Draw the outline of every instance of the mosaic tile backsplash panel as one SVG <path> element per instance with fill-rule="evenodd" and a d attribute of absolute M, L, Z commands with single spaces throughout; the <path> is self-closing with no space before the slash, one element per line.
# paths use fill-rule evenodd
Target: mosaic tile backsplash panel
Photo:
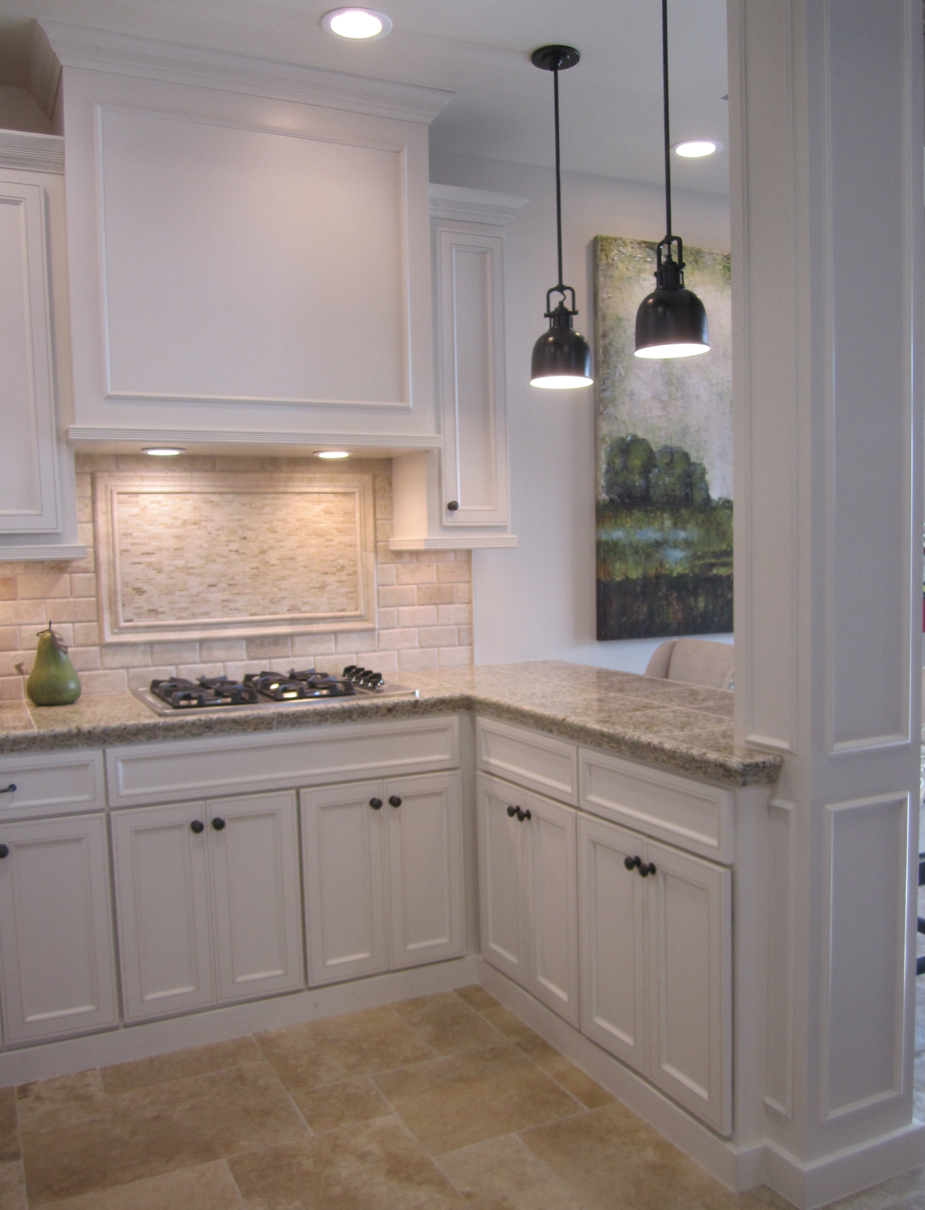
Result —
<path fill-rule="evenodd" d="M 234 475 L 201 472 L 139 482 L 137 475 L 95 474 L 94 518 L 104 640 L 246 637 L 252 633 L 285 633 L 375 627 L 375 526 L 372 474 L 285 474 L 248 471 Z"/>
<path fill-rule="evenodd" d="M 275 668 L 310 664 L 327 671 L 338 671 L 347 663 L 360 663 L 412 681 L 414 670 L 472 664 L 472 580 L 470 551 L 391 552 L 387 544 L 392 531 L 390 462 L 377 460 L 351 460 L 351 473 L 372 477 L 376 544 L 375 566 L 378 628 L 305 634 L 256 634 L 237 637 L 108 644 L 103 641 L 97 587 L 92 500 L 92 472 L 151 477 L 151 460 L 140 456 L 77 455 L 79 540 L 88 546 L 88 557 L 81 561 L 0 563 L 0 700 L 24 697 L 24 678 L 15 667 L 21 663 L 28 674 L 34 659 L 37 632 L 51 620 L 70 646 L 70 656 L 81 677 L 84 694 L 112 693 L 147 684 L 153 677 L 207 675 L 239 676 L 269 665 Z M 174 470 L 159 470 L 157 478 L 198 472 L 231 474 L 258 471 L 296 475 L 325 474 L 314 459 L 237 458 L 196 456 L 179 459 Z M 229 576 L 237 569 L 230 542 L 225 539 Z"/>

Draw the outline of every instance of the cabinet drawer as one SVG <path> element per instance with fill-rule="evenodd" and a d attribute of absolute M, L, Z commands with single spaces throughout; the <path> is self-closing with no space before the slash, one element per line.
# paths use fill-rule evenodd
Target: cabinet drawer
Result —
<path fill-rule="evenodd" d="M 581 807 L 591 813 L 646 833 L 684 849 L 726 864 L 732 863 L 734 851 L 732 792 L 676 776 L 591 750 L 582 748 L 579 752 Z"/>
<path fill-rule="evenodd" d="M 404 721 L 388 721 L 365 724 L 335 724 L 293 729 L 280 733 L 212 737 L 207 739 L 141 744 L 109 749 L 106 753 L 109 800 L 111 807 L 169 802 L 257 790 L 319 785 L 376 776 L 433 771 L 459 766 L 458 720 L 456 715 Z"/>
<path fill-rule="evenodd" d="M 479 769 L 513 781 L 571 805 L 578 805 L 577 750 L 575 745 L 535 732 L 493 720 L 478 718 L 477 723 L 477 760 Z"/>
<path fill-rule="evenodd" d="M 30 818 L 103 808 L 106 804 L 102 754 L 99 750 L 87 751 L 25 754 L 0 758 L 0 819 Z"/>

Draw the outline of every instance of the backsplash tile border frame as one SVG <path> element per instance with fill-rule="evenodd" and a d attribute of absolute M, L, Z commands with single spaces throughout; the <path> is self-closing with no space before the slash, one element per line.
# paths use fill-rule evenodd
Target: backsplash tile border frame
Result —
<path fill-rule="evenodd" d="M 376 629 L 376 595 L 374 490 L 372 474 L 273 473 L 272 482 L 265 471 L 245 471 L 233 475 L 212 471 L 196 471 L 173 474 L 124 474 L 97 471 L 92 474 L 95 553 L 103 642 L 109 644 L 243 638 L 265 635 L 290 635 Z M 258 494 L 270 491 L 297 494 L 347 492 L 356 495 L 356 562 L 359 608 L 347 615 L 327 614 L 313 620 L 305 614 L 281 619 L 279 615 L 256 615 L 252 617 L 154 623 L 126 623 L 122 621 L 120 563 L 116 509 L 116 495 L 148 492 L 168 494 L 197 493 Z M 215 568 L 203 569 L 206 576 Z"/>

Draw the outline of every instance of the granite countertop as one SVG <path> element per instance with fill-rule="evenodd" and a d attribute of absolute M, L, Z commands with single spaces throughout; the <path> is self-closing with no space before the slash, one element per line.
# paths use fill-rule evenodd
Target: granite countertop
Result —
<path fill-rule="evenodd" d="M 735 748 L 733 732 L 733 693 L 570 663 L 547 661 L 415 673 L 413 680 L 420 690 L 419 699 L 392 698 L 333 701 L 295 709 L 290 707 L 224 710 L 158 716 L 132 695 L 87 696 L 71 706 L 37 707 L 29 703 L 0 703 L 0 753 L 32 752 L 289 729 L 340 722 L 423 716 L 467 710 L 532 728 L 695 778 L 730 786 L 774 783 L 781 768 L 780 756 Z"/>

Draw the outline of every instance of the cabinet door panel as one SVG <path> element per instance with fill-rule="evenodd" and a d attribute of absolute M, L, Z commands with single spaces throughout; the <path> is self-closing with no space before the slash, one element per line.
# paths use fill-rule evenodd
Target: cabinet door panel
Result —
<path fill-rule="evenodd" d="M 7 180 L 0 182 L 0 388 L 0 404 L 4 435 L 0 448 L 0 532 L 37 533 L 54 531 L 60 527 L 56 475 L 56 440 L 50 335 L 52 328 L 46 256 L 46 198 L 41 186 Z"/>
<path fill-rule="evenodd" d="M 480 773 L 477 778 L 481 948 L 482 957 L 524 986 L 528 986 L 527 953 L 522 889 L 524 877 L 524 835 L 518 820 L 507 815 L 508 806 L 519 806 L 520 794 L 515 787 Z"/>
<path fill-rule="evenodd" d="M 449 229 L 442 223 L 436 229 L 437 296 L 439 312 L 439 351 L 444 435 L 444 485 L 446 500 L 457 500 L 459 509 L 443 512 L 444 526 L 505 525 L 509 518 L 505 406 L 502 262 L 502 237 Z"/>
<path fill-rule="evenodd" d="M 227 1000 L 293 989 L 303 985 L 298 843 L 295 793 L 291 791 L 211 801 L 208 805 L 209 823 L 225 822 L 220 831 L 211 826 L 209 846 L 220 999 Z"/>
<path fill-rule="evenodd" d="M 577 1027 L 579 1020 L 577 882 L 576 855 L 576 811 L 534 794 L 522 793 L 520 806 L 532 816 L 521 823 L 529 849 L 528 871 L 525 887 L 529 934 L 531 939 L 530 990 L 549 1007 Z"/>
<path fill-rule="evenodd" d="M 196 835 L 189 826 L 193 821 L 206 822 L 205 806 L 202 802 L 166 807 L 153 807 L 112 814 L 116 898 L 125 1014 L 131 1020 L 202 1006 L 214 1002 L 207 858 L 208 829 Z"/>
<path fill-rule="evenodd" d="M 306 934 L 308 939 L 309 983 L 316 986 L 387 969 L 386 906 L 383 883 L 383 810 L 371 809 L 370 799 L 383 800 L 382 784 L 376 781 L 300 792 L 305 899 Z"/>
<path fill-rule="evenodd" d="M 459 773 L 453 773 L 386 781 L 383 796 L 387 806 L 389 881 L 391 967 L 395 969 L 459 956 L 464 950 L 461 795 Z M 394 807 L 394 799 L 400 799 L 400 806 Z"/>
<path fill-rule="evenodd" d="M 627 870 L 625 860 L 638 854 L 644 842 L 639 835 L 582 815 L 578 824 L 578 865 L 581 973 L 581 1030 L 609 1052 L 642 1072 L 647 1066 L 645 981 L 646 977 L 644 914 L 646 885 L 635 869 Z"/>
<path fill-rule="evenodd" d="M 0 831 L 0 841 L 9 848 L 8 856 L 0 861 L 0 988 L 4 1018 L 4 1037 L 7 1042 L 21 1042 L 107 1026 L 117 1022 L 117 1011 L 104 818 L 100 815 L 4 825 Z"/>
<path fill-rule="evenodd" d="M 725 1135 L 731 1131 L 731 871 L 649 841 L 648 860 L 656 865 L 657 873 L 645 881 L 648 898 L 649 1010 L 653 1026 L 650 1044 L 650 1077 L 680 1102 Z"/>

